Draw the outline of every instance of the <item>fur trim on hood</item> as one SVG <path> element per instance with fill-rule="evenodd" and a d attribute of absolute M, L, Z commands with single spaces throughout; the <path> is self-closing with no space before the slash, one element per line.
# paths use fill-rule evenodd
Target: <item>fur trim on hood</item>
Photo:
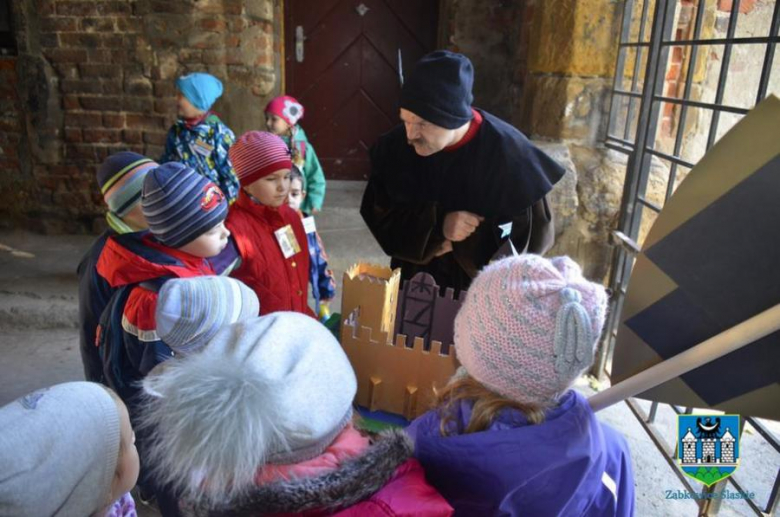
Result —
<path fill-rule="evenodd" d="M 383 432 L 378 440 L 361 455 L 344 463 L 335 470 L 319 476 L 288 481 L 275 482 L 257 487 L 234 501 L 209 507 L 201 506 L 185 510 L 185 514 L 195 517 L 237 517 L 304 512 L 319 509 L 334 511 L 349 507 L 372 496 L 387 484 L 398 467 L 412 457 L 414 449 L 414 443 L 400 428 Z"/>

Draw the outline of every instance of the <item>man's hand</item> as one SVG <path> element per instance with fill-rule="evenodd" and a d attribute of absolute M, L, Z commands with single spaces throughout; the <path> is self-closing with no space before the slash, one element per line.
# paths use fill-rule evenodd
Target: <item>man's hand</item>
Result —
<path fill-rule="evenodd" d="M 448 213 L 445 217 L 443 227 L 443 233 L 445 238 L 450 241 L 457 242 L 464 240 L 472 234 L 484 219 L 484 217 L 478 215 L 467 211 L 457 211 Z"/>
<path fill-rule="evenodd" d="M 441 245 L 440 247 L 436 252 L 434 256 L 439 257 L 453 251 L 452 241 L 448 240 L 445 240 Z"/>

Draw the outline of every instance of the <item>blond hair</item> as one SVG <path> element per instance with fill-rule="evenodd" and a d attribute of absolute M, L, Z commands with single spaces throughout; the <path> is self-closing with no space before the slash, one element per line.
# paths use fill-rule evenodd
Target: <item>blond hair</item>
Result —
<path fill-rule="evenodd" d="M 473 401 L 473 405 L 470 419 L 463 433 L 468 434 L 487 430 L 504 409 L 514 409 L 523 413 L 531 424 L 538 424 L 544 421 L 544 412 L 547 407 L 539 404 L 523 403 L 509 399 L 490 390 L 470 376 L 467 375 L 453 380 L 440 390 L 434 388 L 435 400 L 434 404 L 438 409 L 440 416 L 440 431 L 442 436 L 448 436 L 447 425 L 452 422 L 455 415 L 455 406 L 461 401 Z"/>

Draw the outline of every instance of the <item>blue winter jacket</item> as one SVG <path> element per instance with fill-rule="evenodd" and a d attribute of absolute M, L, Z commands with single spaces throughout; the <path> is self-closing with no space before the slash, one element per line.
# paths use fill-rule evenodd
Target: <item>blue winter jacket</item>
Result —
<path fill-rule="evenodd" d="M 436 410 L 421 415 L 406 430 L 415 441 L 415 455 L 424 467 L 428 481 L 454 506 L 456 516 L 612 516 L 627 517 L 634 514 L 634 484 L 629 449 L 624 438 L 608 426 L 599 422 L 585 399 L 573 390 L 562 396 L 559 406 L 548 411 L 544 422 L 537 425 L 529 424 L 524 414 L 516 410 L 504 410 L 487 431 L 462 435 L 471 415 L 472 403 L 463 401 L 457 405 L 448 429 L 451 435 L 443 438 L 440 433 L 440 417 Z"/>

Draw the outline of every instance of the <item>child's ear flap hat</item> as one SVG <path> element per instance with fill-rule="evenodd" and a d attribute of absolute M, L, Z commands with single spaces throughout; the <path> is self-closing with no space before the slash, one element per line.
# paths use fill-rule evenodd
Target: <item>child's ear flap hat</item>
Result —
<path fill-rule="evenodd" d="M 280 170 L 292 168 L 291 152 L 287 144 L 278 136 L 267 132 L 255 131 L 250 131 L 240 136 L 236 142 L 230 147 L 228 154 L 237 176 L 242 186 L 247 186 L 259 179 Z"/>
<path fill-rule="evenodd" d="M 268 103 L 264 112 L 273 114 L 281 118 L 291 126 L 295 125 L 304 117 L 304 107 L 294 97 L 285 95 L 274 98 Z"/>
<path fill-rule="evenodd" d="M 173 248 L 180 248 L 191 242 L 224 220 L 228 212 L 228 203 L 219 187 L 209 180 L 183 164 L 176 162 L 169 162 L 149 171 L 144 181 L 142 197 L 142 209 L 150 230 L 160 243 Z"/>
<path fill-rule="evenodd" d="M 577 264 L 567 257 L 557 257 L 549 260 L 537 255 L 525 254 L 500 260 L 486 266 L 470 286 L 464 303 L 456 317 L 454 338 L 457 357 L 470 375 L 489 389 L 518 402 L 545 405 L 554 403 L 593 362 L 594 352 L 604 324 L 608 297 L 603 286 L 586 280 Z"/>
<path fill-rule="evenodd" d="M 84 382 L 71 382 L 36 391 L 0 408 L 0 515 L 36 516 L 41 515 L 69 516 L 73 515 L 88 516 L 107 505 L 117 465 L 120 447 L 120 414 L 116 403 L 109 393 L 99 384 Z"/>
<path fill-rule="evenodd" d="M 193 106 L 202 111 L 208 111 L 214 103 L 223 93 L 223 86 L 220 80 L 210 74 L 204 73 L 192 73 L 187 75 L 179 77 L 176 82 L 177 88 Z"/>
<path fill-rule="evenodd" d="M 314 458 L 326 449 L 350 421 L 356 388 L 356 378 L 346 355 L 331 333 L 313 318 L 295 312 L 278 312 L 222 328 L 202 351 L 177 360 L 167 361 L 168 366 L 158 374 L 152 373 L 144 379 L 144 387 L 149 396 L 142 426 L 156 429 L 148 456 L 158 480 L 171 486 L 192 503 L 223 502 L 239 496 L 252 487 L 258 469 L 267 463 L 292 464 Z"/>
<path fill-rule="evenodd" d="M 255 292 L 243 283 L 233 278 L 214 276 L 171 279 L 164 283 L 159 292 L 155 317 L 158 335 L 174 352 L 184 354 L 196 352 L 204 347 L 222 327 L 258 316 L 260 307 L 259 301 Z"/>

